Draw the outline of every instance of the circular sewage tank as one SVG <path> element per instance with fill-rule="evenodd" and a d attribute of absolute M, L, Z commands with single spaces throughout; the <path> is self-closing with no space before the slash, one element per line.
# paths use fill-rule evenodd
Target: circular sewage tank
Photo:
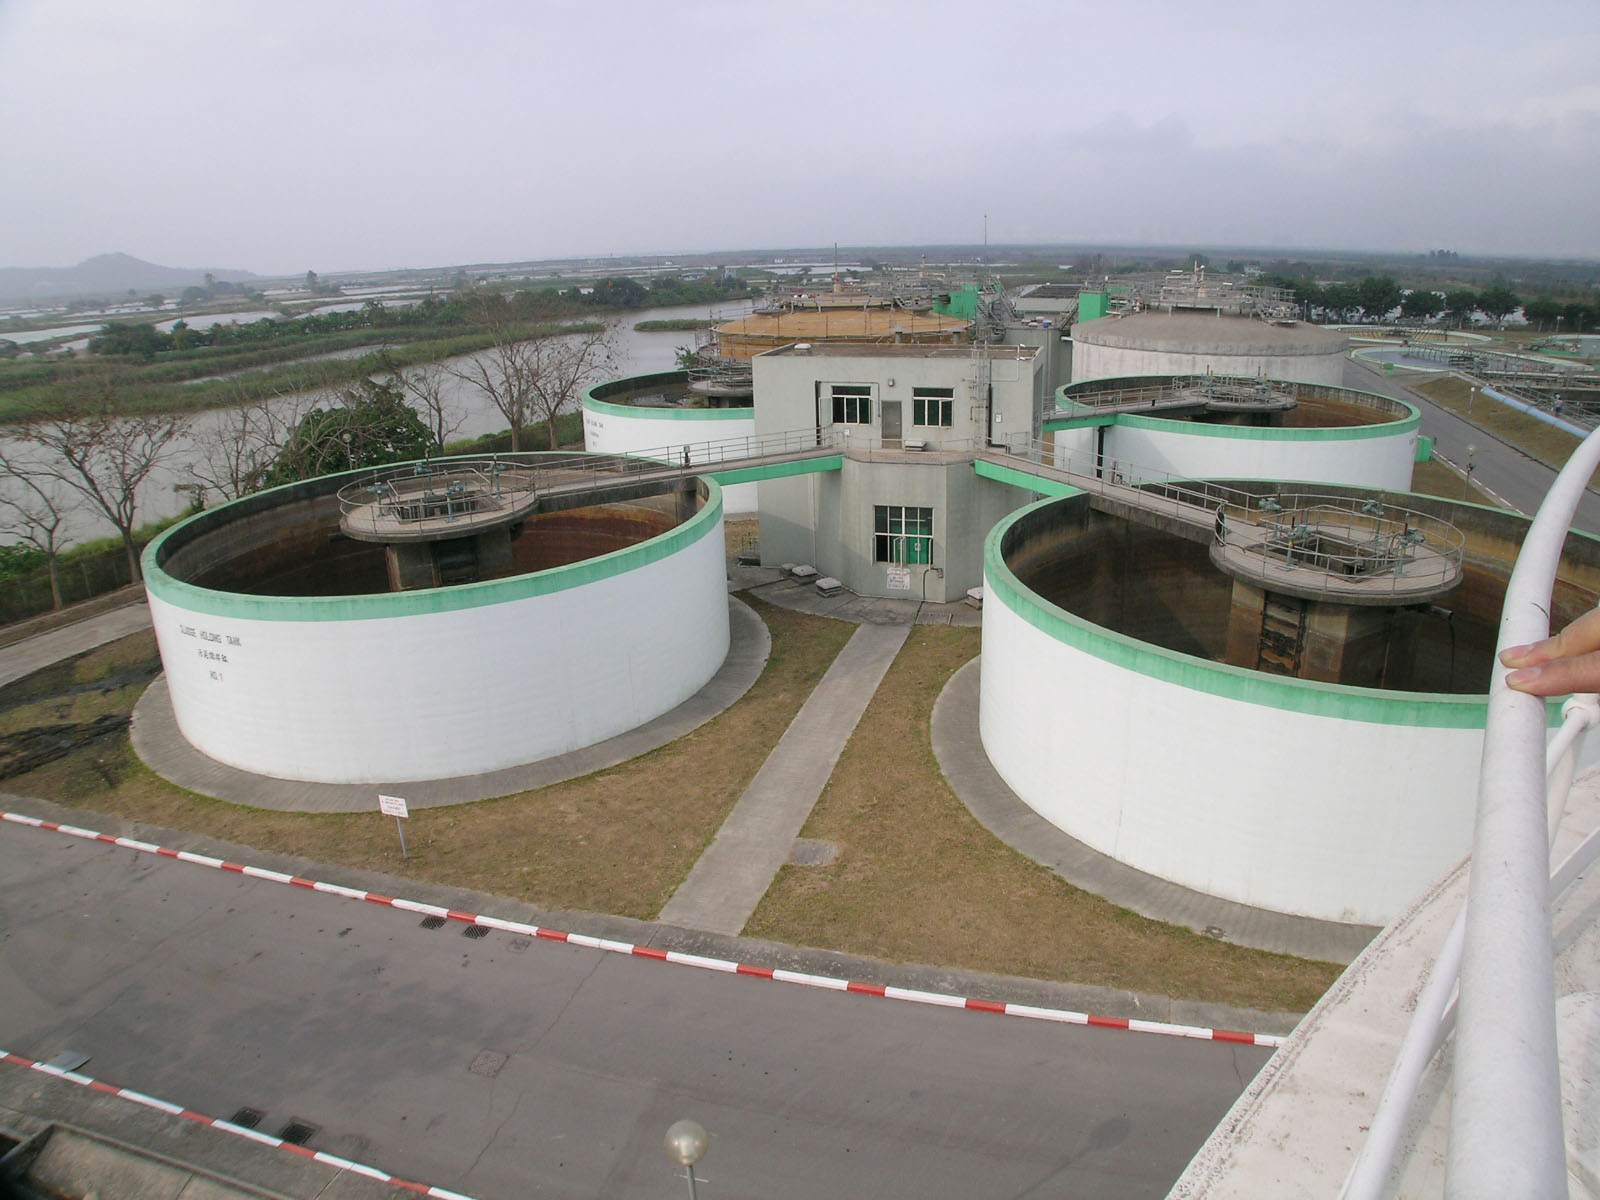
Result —
<path fill-rule="evenodd" d="M 582 396 L 585 448 L 591 452 L 646 456 L 680 464 L 686 453 L 690 464 L 699 466 L 747 456 L 755 433 L 754 407 L 750 396 L 708 396 L 691 390 L 688 371 L 674 371 L 615 379 L 591 386 Z M 724 509 L 731 514 L 755 513 L 757 506 L 756 483 L 736 483 L 723 488 Z"/>
<path fill-rule="evenodd" d="M 1237 377 L 1256 377 L 1335 386 L 1342 383 L 1347 336 L 1300 322 L 1274 323 L 1252 317 L 1224 315 L 1206 309 L 1168 312 L 1147 311 L 1080 322 L 1072 326 L 1072 382 L 1123 376 L 1213 374 Z"/>
<path fill-rule="evenodd" d="M 348 472 L 264 492 L 197 515 L 166 532 L 144 551 L 145 583 L 175 716 L 185 738 L 205 755 L 242 770 L 289 779 L 342 783 L 442 779 L 532 762 L 603 741 L 667 712 L 697 692 L 719 670 L 729 646 L 721 491 L 714 482 L 691 477 L 651 489 L 648 477 L 611 475 L 616 459 L 522 453 L 496 459 L 539 474 L 545 495 L 486 544 L 465 536 L 434 539 L 423 562 L 463 583 L 392 590 L 418 578 L 411 566 L 396 574 L 387 545 L 355 539 L 342 530 L 339 490 L 376 474 Z M 451 533 L 449 513 L 426 516 Z M 585 472 L 599 491 L 583 492 Z"/>
<path fill-rule="evenodd" d="M 1460 529 L 1464 542 L 1459 585 L 1428 603 L 1371 609 L 1358 621 L 1337 629 L 1338 612 L 1279 602 L 1213 566 L 1210 537 L 1192 538 L 1108 516 L 1081 495 L 1037 503 L 996 526 L 986 541 L 980 731 L 988 757 L 1019 798 L 1059 829 L 1123 863 L 1199 891 L 1263 908 L 1337 921 L 1382 925 L 1467 852 L 1470 842 L 1490 665 L 1505 579 L 1528 523 L 1512 514 L 1418 496 L 1392 497 Z M 1558 583 L 1551 624 L 1559 626 L 1593 605 L 1600 585 L 1600 542 L 1574 537 Z M 1281 484 L 1239 485 L 1264 497 L 1284 495 Z M 1326 681 L 1340 676 L 1372 679 L 1374 687 Z M 1357 507 L 1370 492 L 1346 489 Z"/>
<path fill-rule="evenodd" d="M 1336 483 L 1398 491 L 1409 489 L 1419 446 L 1420 413 L 1413 405 L 1384 396 L 1346 388 L 1276 379 L 1236 379 L 1213 375 L 1157 375 L 1100 379 L 1058 389 L 1055 414 L 1046 418 L 1043 429 L 1051 436 L 1057 466 L 1080 473 L 1109 475 L 1135 482 L 1167 478 L 1267 478 Z"/>

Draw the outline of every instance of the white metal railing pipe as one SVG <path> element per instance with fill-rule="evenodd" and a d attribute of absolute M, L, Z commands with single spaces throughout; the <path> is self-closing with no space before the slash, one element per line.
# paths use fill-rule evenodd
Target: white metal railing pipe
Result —
<path fill-rule="evenodd" d="M 1426 1069 L 1454 1025 L 1455 1007 L 1454 998 L 1462 958 L 1466 911 L 1463 905 L 1453 922 L 1418 1001 L 1362 1147 L 1340 1193 L 1340 1200 L 1380 1200 L 1387 1190 L 1388 1179 L 1402 1146 L 1412 1108 Z M 1564 722 L 1547 748 L 1545 759 L 1547 780 L 1550 841 L 1552 848 L 1572 781 L 1577 747 L 1585 734 L 1600 723 L 1600 697 L 1586 694 L 1573 696 L 1563 706 Z M 1600 852 L 1600 830 L 1596 830 L 1551 876 L 1549 895 L 1552 905 Z"/>
<path fill-rule="evenodd" d="M 1600 435 L 1591 435 L 1568 460 L 1533 520 L 1507 588 L 1491 681 L 1476 813 L 1461 979 L 1446 1169 L 1446 1195 L 1461 1200 L 1568 1196 L 1555 1025 L 1553 952 L 1549 916 L 1549 846 L 1544 763 L 1547 727 L 1544 701 L 1508 688 L 1497 651 L 1549 636 L 1548 608 L 1564 541 L 1579 499 L 1600 460 Z"/>

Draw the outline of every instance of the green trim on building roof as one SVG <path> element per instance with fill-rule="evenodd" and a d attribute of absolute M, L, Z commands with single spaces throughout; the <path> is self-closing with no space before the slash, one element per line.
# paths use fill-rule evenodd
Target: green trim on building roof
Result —
<path fill-rule="evenodd" d="M 843 454 L 836 454 L 761 465 L 756 467 L 736 468 L 717 470 L 708 467 L 700 468 L 700 473 L 713 479 L 724 486 L 755 481 L 842 470 Z"/>
<path fill-rule="evenodd" d="M 1488 708 L 1487 697 L 1431 693 L 1413 693 L 1359 688 L 1272 675 L 1210 661 L 1148 644 L 1097 625 L 1046 601 L 1019 581 L 1002 559 L 1001 544 L 1007 532 L 1022 519 L 1058 500 L 1046 499 L 1020 509 L 995 525 L 986 538 L 984 552 L 986 603 L 998 602 L 1054 640 L 1103 661 L 1144 676 L 1190 690 L 1261 707 L 1365 723 L 1426 728 L 1483 729 Z M 1560 701 L 1547 706 L 1552 728 L 1560 724 Z"/>
<path fill-rule="evenodd" d="M 974 472 L 979 477 L 1056 498 L 1080 494 L 1080 489 L 1055 479 L 1031 474 L 1018 468 L 999 465 L 983 459 L 974 459 Z"/>
<path fill-rule="evenodd" d="M 448 587 L 337 597 L 291 597 L 252 595 L 208 589 L 174 579 L 159 566 L 166 544 L 192 523 L 222 510 L 209 510 L 164 532 L 146 548 L 142 562 L 148 594 L 179 608 L 207 615 L 265 621 L 328 621 L 373 620 L 461 611 L 557 593 L 626 574 L 671 557 L 716 531 L 723 507 L 721 487 L 708 478 L 709 497 L 699 511 L 687 521 L 654 538 L 582 561 L 514 577 Z"/>

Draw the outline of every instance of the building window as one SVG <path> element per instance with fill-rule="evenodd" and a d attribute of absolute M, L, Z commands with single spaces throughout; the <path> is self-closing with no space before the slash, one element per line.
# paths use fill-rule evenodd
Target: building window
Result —
<path fill-rule="evenodd" d="M 871 423 L 871 385 L 831 385 L 833 420 L 834 424 L 853 424 L 866 425 Z"/>
<path fill-rule="evenodd" d="M 913 424 L 917 426 L 943 427 L 948 428 L 953 425 L 953 388 L 915 387 L 913 391 Z"/>
<path fill-rule="evenodd" d="M 930 564 L 933 532 L 933 508 L 890 505 L 875 506 L 874 562 L 898 564 Z"/>

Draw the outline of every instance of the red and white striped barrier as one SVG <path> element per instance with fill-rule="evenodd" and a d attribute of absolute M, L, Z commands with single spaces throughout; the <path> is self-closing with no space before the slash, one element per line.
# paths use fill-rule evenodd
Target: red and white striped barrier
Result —
<path fill-rule="evenodd" d="M 269 881 L 516 934 L 724 973 L 759 977 L 785 983 L 916 1003 L 1056 1022 L 1273 1048 L 1283 1045 L 1283 1036 L 1242 1032 L 993 1001 L 834 978 L 661 949 L 542 927 L 342 886 L 88 830 L 0 810 L 0 821 L 7 821 Z"/>
<path fill-rule="evenodd" d="M 265 1134 L 253 1129 L 222 1120 L 125 1088 L 119 1088 L 74 1071 L 69 1071 L 0 1049 L 0 1061 L 33 1070 L 147 1107 L 265 1145 L 290 1152 L 340 1170 L 344 1170 L 441 1200 L 474 1200 L 460 1193 L 399 1178 L 375 1168 Z"/>

